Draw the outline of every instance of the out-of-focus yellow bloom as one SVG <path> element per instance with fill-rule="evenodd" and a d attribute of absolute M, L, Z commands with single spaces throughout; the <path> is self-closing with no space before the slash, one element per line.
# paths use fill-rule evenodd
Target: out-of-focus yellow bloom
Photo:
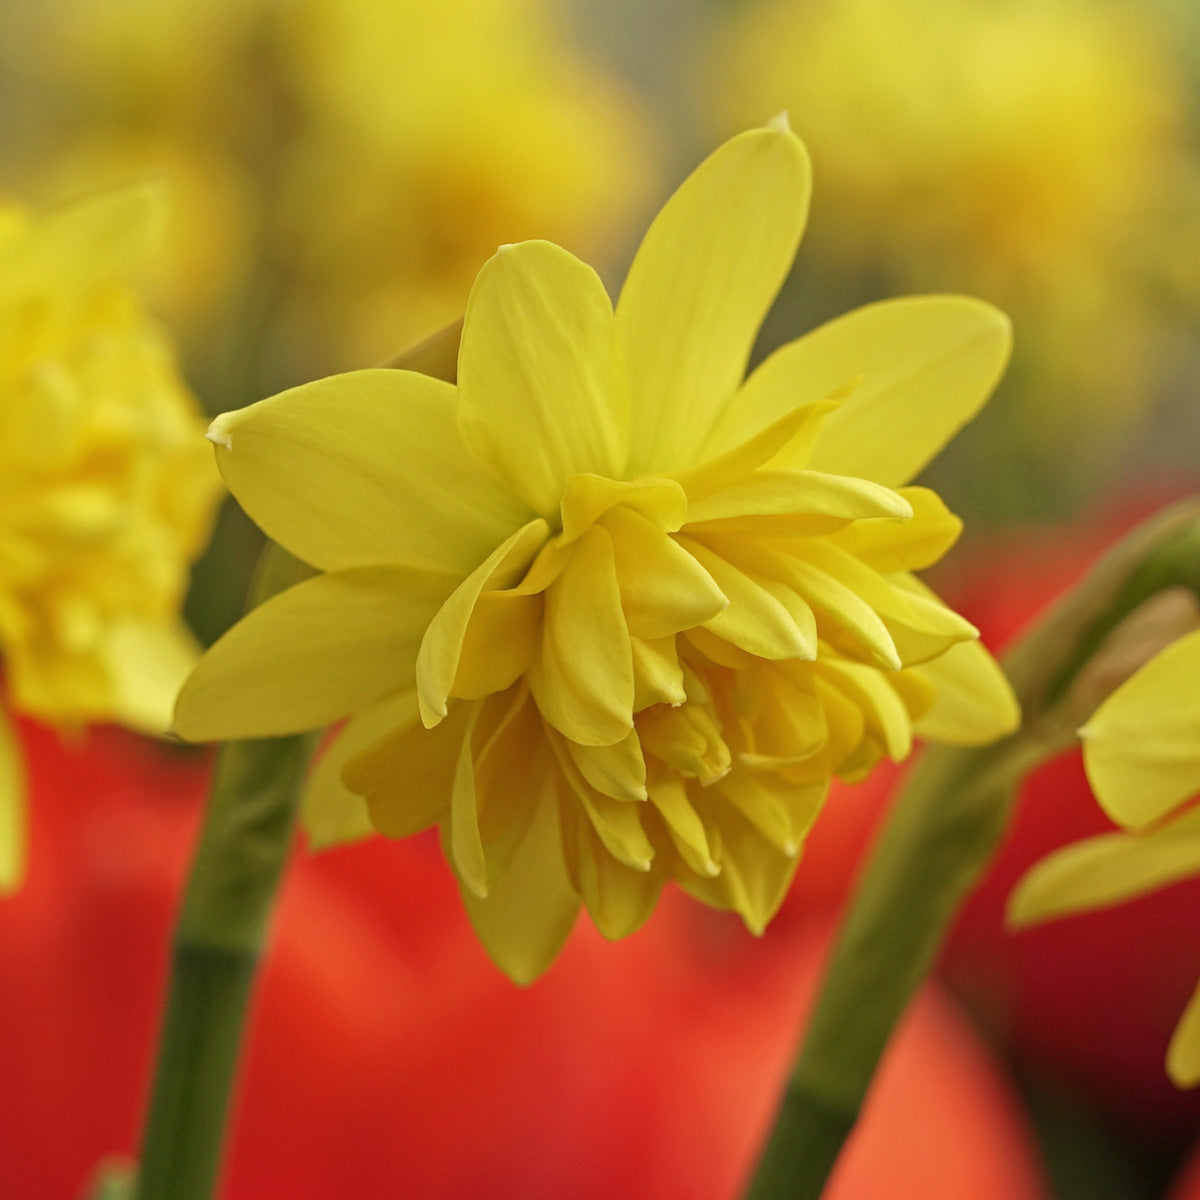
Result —
<path fill-rule="evenodd" d="M 814 215 L 809 264 L 833 288 L 938 288 L 952 279 L 1011 311 L 1018 331 L 1019 407 L 1030 442 L 1071 440 L 1077 457 L 1078 412 L 1087 411 L 1090 442 L 1134 415 L 1163 381 L 1160 323 L 1171 318 L 1161 293 L 1177 262 L 1200 253 L 1194 217 L 1185 231 L 1174 202 L 1186 186 L 1196 197 L 1196 165 L 1187 130 L 1189 99 L 1170 49 L 1163 11 L 1152 4 L 1102 0 L 762 0 L 737 7 L 720 31 L 707 90 L 722 128 L 739 128 L 750 113 L 786 107 L 811 150 L 824 187 Z"/>
<path fill-rule="evenodd" d="M 1015 925 L 1026 925 L 1065 915 L 1114 905 L 1200 873 L 1200 809 L 1186 803 L 1200 792 L 1200 631 L 1179 640 L 1160 653 L 1111 694 L 1081 731 L 1086 772 L 1102 808 L 1124 830 L 1084 840 L 1050 855 L 1025 875 L 1011 897 L 1009 915 Z M 1188 1005 L 1168 1049 L 1167 1071 L 1179 1087 L 1200 1084 L 1200 987 Z"/>
<path fill-rule="evenodd" d="M 990 740 L 1016 723 L 1015 701 L 973 630 L 910 574 L 938 559 L 956 538 L 960 524 L 930 491 L 905 484 L 984 401 L 1009 354 L 1008 321 L 985 303 L 947 296 L 901 300 L 856 311 L 783 348 L 742 382 L 755 334 L 792 261 L 808 209 L 810 165 L 801 142 L 781 123 L 728 141 L 685 182 L 648 230 L 615 310 L 594 271 L 544 240 L 505 246 L 484 266 L 469 297 L 454 386 L 409 371 L 362 371 L 313 383 L 218 418 L 209 432 L 234 495 L 272 538 L 324 572 L 256 609 L 209 652 L 180 694 L 175 728 L 191 739 L 277 734 L 353 717 L 318 769 L 309 798 L 309 828 L 322 842 L 363 831 L 363 795 L 375 827 L 398 837 L 439 822 L 472 919 L 494 958 L 519 981 L 537 976 L 555 955 L 583 902 L 604 935 L 621 938 L 645 920 L 666 880 L 762 929 L 780 903 L 832 774 L 858 779 L 882 756 L 905 757 L 915 731 L 950 740 Z"/>
<path fill-rule="evenodd" d="M 540 233 L 596 253 L 620 230 L 644 190 L 645 136 L 630 98 L 575 52 L 553 0 L 394 0 L 121 0 L 48 0 L 15 7 L 7 45 L 39 65 L 28 86 L 48 93 L 29 112 L 24 181 L 55 192 L 150 166 L 168 173 L 181 199 L 160 282 L 174 319 L 203 324 L 231 302 L 246 307 L 241 319 L 264 323 L 268 357 L 290 356 L 289 375 L 306 364 L 322 370 L 380 361 L 461 314 L 472 279 L 495 245 Z"/>
<path fill-rule="evenodd" d="M 168 341 L 126 285 L 128 278 L 160 231 L 164 212 L 158 190 L 137 186 L 32 218 L 11 209 L 0 210 L 0 658 L 10 707 L 62 727 L 104 718 L 161 734 L 167 727 L 174 695 L 196 656 L 178 615 L 190 561 L 203 544 L 219 484 L 199 445 L 199 411 L 177 375 Z M 10 732 L 0 729 L 0 827 L 0 888 L 11 887 L 19 877 L 20 773 Z"/>

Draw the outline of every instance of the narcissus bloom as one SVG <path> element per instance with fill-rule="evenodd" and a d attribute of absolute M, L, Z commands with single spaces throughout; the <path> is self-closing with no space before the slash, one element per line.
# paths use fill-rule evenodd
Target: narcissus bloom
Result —
<path fill-rule="evenodd" d="M 1186 803 L 1200 792 L 1200 635 L 1198 631 L 1179 640 L 1157 655 L 1107 698 L 1081 732 L 1087 776 L 1104 811 L 1123 829 L 1070 845 L 1044 859 L 1021 880 L 1010 901 L 1009 917 L 1017 926 L 1117 904 L 1200 873 L 1200 810 Z M 1200 1084 L 1200 987 L 1188 1005 L 1168 1048 L 1167 1071 L 1179 1087 Z"/>
<path fill-rule="evenodd" d="M 640 247 L 615 310 L 593 270 L 547 241 L 505 246 L 482 268 L 467 305 L 455 386 L 408 371 L 369 370 L 321 380 L 218 418 L 209 432 L 230 489 L 270 536 L 322 572 L 257 609 L 212 648 L 180 695 L 175 727 L 188 739 L 270 735 L 352 718 L 314 774 L 308 824 L 321 842 L 361 830 L 366 823 L 397 837 L 439 822 L 472 919 L 493 956 L 516 979 L 531 979 L 551 961 L 583 903 L 607 937 L 625 936 L 646 918 L 668 879 L 761 930 L 780 903 L 832 775 L 860 778 L 881 756 L 906 756 L 915 732 L 950 740 L 988 740 L 1013 727 L 1016 704 L 973 629 L 912 577 L 953 543 L 960 525 L 931 492 L 906 483 L 985 399 L 1009 353 L 1008 322 L 986 304 L 953 297 L 914 298 L 864 308 L 782 348 L 742 382 L 758 327 L 793 259 L 807 211 L 810 179 L 805 149 L 783 123 L 737 136 L 709 158 L 669 200 Z"/>
<path fill-rule="evenodd" d="M 197 447 L 200 414 L 177 374 L 165 335 L 147 316 L 125 283 L 162 226 L 162 199 L 154 189 L 137 186 L 30 219 L 12 209 L 0 210 L 0 657 L 10 706 L 60 726 L 107 719 L 161 734 L 169 722 L 172 700 L 197 653 L 178 616 L 189 563 L 205 538 L 219 482 Z M 0 709 L 0 889 L 14 885 L 20 875 L 21 763 Z"/>

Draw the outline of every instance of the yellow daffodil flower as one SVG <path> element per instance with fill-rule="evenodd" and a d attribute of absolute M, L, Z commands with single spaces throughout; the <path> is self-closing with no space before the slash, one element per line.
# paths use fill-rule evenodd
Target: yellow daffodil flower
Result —
<path fill-rule="evenodd" d="M 941 288 L 950 279 L 1007 308 L 1019 329 L 1018 388 L 1007 411 L 1022 422 L 1010 432 L 1032 450 L 1053 449 L 1056 474 L 1062 475 L 1061 445 L 1069 444 L 1078 471 L 1081 449 L 1093 453 L 1137 415 L 1169 376 L 1171 338 L 1180 336 L 1163 299 L 1179 261 L 1195 261 L 1198 226 L 1193 215 L 1200 174 L 1188 116 L 1192 104 L 1164 5 L 1097 0 L 756 0 L 729 7 L 717 30 L 702 87 L 715 124 L 722 130 L 742 128 L 748 114 L 788 107 L 811 150 L 824 186 L 808 248 L 809 268 L 830 291 L 871 295 L 876 288 Z M 1090 422 L 1087 448 L 1075 436 L 1081 410 Z"/>
<path fill-rule="evenodd" d="M 592 268 L 547 241 L 503 246 L 479 273 L 466 308 L 455 386 L 410 371 L 364 370 L 303 386 L 216 419 L 209 433 L 229 487 L 265 532 L 322 573 L 257 608 L 210 651 L 180 694 L 175 728 L 190 740 L 273 735 L 351 718 L 313 775 L 306 818 L 316 841 L 331 842 L 371 827 L 399 837 L 438 823 L 474 924 L 495 960 L 517 980 L 531 980 L 551 962 L 583 904 L 605 936 L 623 937 L 644 921 L 668 879 L 761 931 L 781 901 L 832 775 L 858 779 L 882 756 L 905 757 L 915 732 L 949 740 L 986 741 L 1012 728 L 1018 718 L 1010 690 L 970 627 L 910 574 L 938 559 L 960 527 L 934 494 L 908 482 L 984 401 L 1009 354 L 1009 324 L 994 308 L 966 298 L 923 296 L 853 312 L 780 349 L 742 382 L 757 330 L 793 260 L 807 212 L 811 177 L 805 149 L 782 121 L 738 136 L 713 153 L 670 199 L 641 244 L 615 309 Z"/>
<path fill-rule="evenodd" d="M 178 616 L 190 560 L 204 542 L 220 481 L 197 449 L 199 412 L 175 371 L 168 342 L 125 283 L 162 228 L 163 206 L 157 189 L 134 187 L 31 218 L 11 209 L 0 210 L 0 659 L 10 708 L 63 727 L 106 719 L 162 734 L 168 725 L 173 698 L 197 653 Z M 22 843 L 21 770 L 16 741 L 0 709 L 0 889 L 9 890 L 20 880 Z"/>
<path fill-rule="evenodd" d="M 1025 875 L 1010 898 L 1009 920 L 1017 926 L 1118 904 L 1200 873 L 1200 810 L 1186 803 L 1200 792 L 1200 631 L 1180 639 L 1152 659 L 1109 696 L 1080 731 L 1087 774 L 1101 807 L 1123 830 L 1087 839 L 1051 854 Z M 1200 987 L 1188 1005 L 1168 1048 L 1167 1071 L 1177 1085 L 1188 1088 L 1200 1083 Z"/>

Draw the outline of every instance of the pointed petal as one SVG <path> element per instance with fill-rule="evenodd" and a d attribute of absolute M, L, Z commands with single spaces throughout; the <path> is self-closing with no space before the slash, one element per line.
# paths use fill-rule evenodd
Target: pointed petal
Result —
<path fill-rule="evenodd" d="M 1117 905 L 1200 873 L 1200 813 L 1191 810 L 1160 828 L 1145 834 L 1112 833 L 1089 838 L 1065 847 L 1044 858 L 1024 875 L 1011 895 L 1008 908 L 1008 922 L 1019 927 L 1077 913 Z"/>
<path fill-rule="evenodd" d="M 469 704 L 464 735 L 460 744 L 452 786 L 447 841 L 449 859 L 461 883 L 466 890 L 481 898 L 487 895 L 487 868 L 479 825 L 479 800 L 477 795 L 475 766 L 476 750 L 474 743 L 483 701 Z"/>
<path fill-rule="evenodd" d="M 519 846 L 514 850 L 509 869 L 491 884 L 486 899 L 462 891 L 465 908 L 476 931 L 493 961 L 518 984 L 529 984 L 545 971 L 563 946 L 571 930 L 581 902 L 568 876 L 563 851 L 558 799 L 552 787 L 542 788 L 536 810 Z"/>
<path fill-rule="evenodd" d="M 626 737 L 610 746 L 587 747 L 567 740 L 566 747 L 575 766 L 587 783 L 600 792 L 615 799 L 627 801 L 643 801 L 647 798 L 646 787 L 646 767 L 639 738 L 635 730 L 631 730 Z"/>
<path fill-rule="evenodd" d="M 1166 1063 L 1168 1075 L 1178 1088 L 1191 1088 L 1200 1083 L 1200 986 L 1191 998 L 1169 1044 Z"/>
<path fill-rule="evenodd" d="M 15 731 L 0 708 L 0 896 L 10 894 L 20 887 L 24 877 L 27 848 L 26 809 L 25 800 L 25 776 L 20 745 Z"/>
<path fill-rule="evenodd" d="M 301 820 L 311 847 L 318 850 L 366 838 L 375 832 L 364 798 L 348 788 L 342 779 L 342 772 L 347 762 L 397 729 L 411 727 L 417 720 L 416 694 L 409 690 L 380 699 L 352 717 L 316 761 L 306 782 L 301 804 Z M 440 817 L 442 805 L 437 805 L 421 827 L 434 823 Z"/>
<path fill-rule="evenodd" d="M 443 576 L 399 569 L 365 568 L 314 577 L 274 597 L 244 617 L 206 653 L 182 689 L 176 707 L 174 731 L 189 741 L 275 736 L 322 727 L 392 691 L 411 685 L 417 648 L 427 626 L 454 582 Z"/>
<path fill-rule="evenodd" d="M 1197 714 L 1200 710 L 1200 632 L 1194 632 L 1178 640 L 1150 661 L 1110 695 L 1081 730 L 1086 771 L 1099 802 L 1114 822 L 1135 828 L 1151 824 L 1200 790 L 1200 738 L 1197 734 Z"/>
<path fill-rule="evenodd" d="M 702 876 L 715 876 L 719 869 L 713 858 L 704 824 L 690 800 L 685 782 L 675 774 L 663 772 L 655 780 L 649 792 L 650 801 L 661 816 L 677 852 L 691 870 Z"/>
<path fill-rule="evenodd" d="M 602 935 L 611 940 L 623 939 L 641 926 L 651 914 L 662 889 L 663 879 L 658 871 L 633 869 L 614 858 L 587 820 L 578 820 L 576 829 L 577 845 L 575 856 L 577 863 L 578 886 L 590 917 Z"/>
<path fill-rule="evenodd" d="M 476 640 L 467 648 L 466 638 L 475 608 L 485 588 L 506 589 L 517 583 L 534 559 L 549 533 L 549 526 L 542 518 L 534 518 L 493 549 L 452 593 L 430 621 L 421 641 L 415 667 L 415 676 L 423 721 L 430 728 L 445 716 L 465 648 L 477 651 L 481 648 Z"/>
<path fill-rule="evenodd" d="M 979 745 L 988 743 L 1015 731 L 1021 722 L 1020 707 L 1012 688 L 998 663 L 979 641 L 958 643 L 933 660 L 903 672 L 930 684 L 934 693 L 933 703 L 914 723 L 914 731 L 922 740 L 957 745 Z"/>
<path fill-rule="evenodd" d="M 861 520 L 829 535 L 830 542 L 881 573 L 922 570 L 938 562 L 957 540 L 962 528 L 961 520 L 951 513 L 935 492 L 921 487 L 905 487 L 895 492 L 909 504 L 912 514 L 909 521 Z"/>
<path fill-rule="evenodd" d="M 340 773 L 345 786 L 365 799 L 373 826 L 387 837 L 406 837 L 423 830 L 443 819 L 449 811 L 458 761 L 470 717 L 477 705 L 465 702 L 454 705 L 447 719 L 429 731 L 417 719 L 398 725 L 363 749 L 348 755 Z"/>
<path fill-rule="evenodd" d="M 633 422 L 630 475 L 673 472 L 692 465 L 713 424 L 741 382 L 758 329 L 790 267 L 807 216 L 811 173 L 805 148 L 791 131 L 766 127 L 744 133 L 721 146 L 676 191 L 651 226 L 633 262 L 617 306 L 617 330 L 630 381 Z"/>
<path fill-rule="evenodd" d="M 908 711 L 890 680 L 874 667 L 826 656 L 818 661 L 818 668 L 825 677 L 832 680 L 843 693 L 849 695 L 859 706 L 867 721 L 867 727 L 881 742 L 888 756 L 895 762 L 902 762 L 911 753 L 913 729 Z"/>
<path fill-rule="evenodd" d="M 394 564 L 466 574 L 532 515 L 522 501 L 488 477 L 468 454 L 457 432 L 455 389 L 449 384 L 408 371 L 376 369 L 348 373 L 297 387 L 243 409 L 221 415 L 213 422 L 208 437 L 216 444 L 217 463 L 231 491 L 254 521 L 271 537 L 301 559 L 327 571 L 363 565 Z"/>
<path fill-rule="evenodd" d="M 616 575 L 612 541 L 605 529 L 596 525 L 579 539 L 570 561 L 547 593 L 541 651 L 529 672 L 530 687 L 545 719 L 568 738 L 583 745 L 612 745 L 625 737 L 632 726 L 634 687 L 632 653 Z"/>
<path fill-rule="evenodd" d="M 780 596 L 703 543 L 689 538 L 681 538 L 680 543 L 707 571 L 730 603 L 726 609 L 705 623 L 703 628 L 752 655 L 773 660 L 816 657 L 815 628 L 806 628 Z"/>
<path fill-rule="evenodd" d="M 584 472 L 620 479 L 624 467 L 628 400 L 616 369 L 615 330 L 611 303 L 595 271 L 549 241 L 529 241 L 501 248 L 481 269 L 468 301 L 459 357 L 459 429 L 474 458 L 544 517 L 555 518 L 567 479 Z"/>
<path fill-rule="evenodd" d="M 719 434 L 739 441 L 773 421 L 801 401 L 819 399 L 859 378 L 860 383 L 824 424 L 808 463 L 779 461 L 777 466 L 804 466 L 831 473 L 858 476 L 896 488 L 912 479 L 981 407 L 999 379 L 1008 357 L 1012 337 L 1007 317 L 983 302 L 958 296 L 925 296 L 886 301 L 865 306 L 830 322 L 773 353 L 750 377 L 719 428 Z"/>
<path fill-rule="evenodd" d="M 630 633 L 642 639 L 655 640 L 700 625 L 726 608 L 729 602 L 705 568 L 671 537 L 645 517 L 633 510 L 622 508 L 608 514 L 603 523 L 612 538 L 615 564 L 623 608 Z"/>
<path fill-rule="evenodd" d="M 897 492 L 866 480 L 806 470 L 787 471 L 760 470 L 731 486 L 688 505 L 687 524 L 749 516 L 763 517 L 779 515 L 823 515 L 851 521 L 866 518 L 888 518 L 906 523 L 913 515 L 909 502 Z"/>

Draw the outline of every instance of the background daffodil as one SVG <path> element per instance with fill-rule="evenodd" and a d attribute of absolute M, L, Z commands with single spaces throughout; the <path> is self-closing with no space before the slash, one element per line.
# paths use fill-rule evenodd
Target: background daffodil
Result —
<path fill-rule="evenodd" d="M 140 185 L 30 218 L 14 209 L 0 209 L 0 651 L 8 706 L 61 727 L 108 719 L 158 734 L 165 730 L 175 695 L 197 652 L 178 615 L 190 561 L 204 544 L 219 483 L 198 447 L 199 411 L 179 378 L 165 334 L 145 313 L 126 281 L 161 230 L 163 203 L 157 190 Z M 21 770 L 16 740 L 0 713 L 0 890 L 19 879 L 22 841 Z"/>
<path fill-rule="evenodd" d="M 407 371 L 365 370 L 308 384 L 215 420 L 209 434 L 230 489 L 267 534 L 322 573 L 259 607 L 211 649 L 180 694 L 175 728 L 188 739 L 269 736 L 351 719 L 312 776 L 306 820 L 319 843 L 375 829 L 399 837 L 438 823 L 474 924 L 494 958 L 519 981 L 533 978 L 551 962 L 583 904 L 606 936 L 623 937 L 645 920 L 666 880 L 762 929 L 780 902 L 832 775 L 859 778 L 881 757 L 904 758 L 916 733 L 948 740 L 991 740 L 1016 724 L 1015 701 L 973 630 L 912 576 L 952 545 L 960 525 L 933 494 L 908 482 L 985 400 L 1009 354 L 1008 322 L 984 303 L 953 297 L 919 297 L 862 308 L 782 348 L 742 382 L 756 333 L 795 255 L 809 203 L 810 169 L 802 143 L 780 122 L 730 140 L 692 174 L 653 221 L 614 308 L 593 270 L 548 241 L 504 246 L 480 271 L 466 308 L 456 386 Z"/>
<path fill-rule="evenodd" d="M 1008 918 L 1017 926 L 1118 904 L 1200 873 L 1200 810 L 1186 803 L 1200 792 L 1200 631 L 1182 638 L 1158 654 L 1109 696 L 1081 731 L 1087 776 L 1102 807 L 1122 830 L 1081 841 L 1049 855 L 1025 875 L 1011 897 Z M 1167 1071 L 1177 1085 L 1190 1088 L 1200 1082 L 1200 987 L 1187 1006 L 1168 1048 Z"/>

